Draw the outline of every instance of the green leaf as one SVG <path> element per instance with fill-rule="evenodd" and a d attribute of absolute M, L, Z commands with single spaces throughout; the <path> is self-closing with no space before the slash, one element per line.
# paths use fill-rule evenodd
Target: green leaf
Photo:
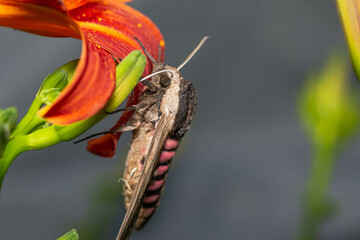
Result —
<path fill-rule="evenodd" d="M 73 229 L 71 230 L 67 233 L 61 237 L 56 240 L 79 240 L 79 236 L 76 230 L 77 229 Z"/>
<path fill-rule="evenodd" d="M 2 110 L 0 108 L 0 156 L 1 158 L 3 154 L 10 137 L 13 131 L 15 130 L 17 121 L 18 115 L 17 109 L 14 107 L 9 107 L 9 108 Z"/>
<path fill-rule="evenodd" d="M 6 125 L 9 129 L 9 132 L 15 131 L 14 130 L 16 126 L 18 116 L 18 112 L 16 108 L 17 107 L 9 107 L 3 110 L 0 109 L 0 124 Z"/>

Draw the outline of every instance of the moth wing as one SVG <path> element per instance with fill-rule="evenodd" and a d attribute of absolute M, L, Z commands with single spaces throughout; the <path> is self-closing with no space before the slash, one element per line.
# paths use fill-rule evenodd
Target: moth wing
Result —
<path fill-rule="evenodd" d="M 126 240 L 130 238 L 136 220 L 138 216 L 141 209 L 141 205 L 145 194 L 146 189 L 151 179 L 153 173 L 157 164 L 161 150 L 164 144 L 170 133 L 173 124 L 168 124 L 175 118 L 175 114 L 169 114 L 167 115 L 163 114 L 160 119 L 156 127 L 156 130 L 150 144 L 149 149 L 146 155 L 142 170 L 140 176 L 139 181 L 136 187 L 132 198 L 129 206 L 127 210 L 116 240 Z"/>

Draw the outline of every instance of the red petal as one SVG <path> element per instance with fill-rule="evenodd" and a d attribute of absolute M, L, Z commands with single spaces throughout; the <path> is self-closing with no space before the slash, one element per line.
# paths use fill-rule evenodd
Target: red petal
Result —
<path fill-rule="evenodd" d="M 117 142 L 117 138 L 113 135 L 111 134 L 107 134 L 105 135 L 104 135 L 99 138 L 88 141 L 88 144 L 87 149 L 91 152 L 97 155 L 99 155 L 103 157 L 110 158 L 114 156 L 116 151 Z"/>
<path fill-rule="evenodd" d="M 71 83 L 66 87 L 52 105 L 45 107 L 39 111 L 39 116 L 46 118 L 49 122 L 60 125 L 64 125 L 88 118 L 95 114 L 106 104 L 114 89 L 115 85 L 115 63 L 111 56 L 103 49 L 89 39 L 89 36 L 85 34 L 83 38 L 83 46 L 82 55 Z"/>
<path fill-rule="evenodd" d="M 124 4 L 116 1 L 110 1 L 106 4 L 96 1 L 94 2 L 90 2 L 68 12 L 71 17 L 76 20 L 81 29 L 89 35 L 93 41 L 105 49 L 115 57 L 122 59 L 133 50 L 142 48 L 135 39 L 135 36 L 140 40 L 148 51 L 156 58 L 158 58 L 159 48 L 164 49 L 164 43 L 163 38 L 159 30 L 151 20 L 139 12 Z M 148 62 L 145 72 L 148 75 L 151 71 L 151 62 Z"/>
<path fill-rule="evenodd" d="M 17 29 L 41 35 L 56 37 L 69 37 L 80 38 L 80 34 L 74 21 L 69 17 L 66 14 L 59 3 L 55 1 L 21 1 L 23 2 L 0 0 L 0 26 L 3 26 Z"/>
<path fill-rule="evenodd" d="M 87 36 L 89 40 L 95 43 L 103 49 L 117 58 L 121 59 L 135 49 L 141 49 L 139 44 L 135 39 L 136 36 L 145 46 L 150 53 L 157 58 L 159 47 L 164 48 L 164 42 L 160 32 L 150 19 L 128 6 L 118 1 L 108 1 L 106 2 L 93 0 L 86 3 L 82 2 L 78 2 L 76 6 L 81 6 L 67 12 L 77 23 L 82 32 Z M 95 82 L 93 83 L 88 82 L 87 84 L 92 84 L 99 90 L 98 93 L 87 93 L 82 87 L 78 87 L 78 90 L 73 91 L 74 85 L 69 86 L 56 102 L 49 108 L 43 110 L 48 112 L 43 115 L 48 121 L 58 124 L 64 124 L 71 123 L 76 120 L 82 120 L 93 115 L 101 109 L 106 103 L 110 96 L 112 91 L 102 91 Z M 101 81 L 110 88 L 109 81 L 105 75 L 99 75 L 98 84 L 101 85 Z M 145 73 L 147 74 L 151 72 L 152 65 L 149 61 Z M 73 113 L 74 109 L 82 107 L 83 110 L 79 110 L 77 113 Z M 97 105 L 93 105 L 94 99 L 97 99 Z M 68 9 L 75 6 L 65 5 Z M 79 100 L 78 94 L 84 97 Z M 65 4 L 72 4 L 66 1 Z M 90 75 L 94 78 L 97 75 Z M 83 75 L 78 78 L 84 78 Z"/>
<path fill-rule="evenodd" d="M 17 1 L 9 0 L 1 0 L 0 2 L 16 2 L 29 3 L 37 5 L 47 6 L 48 7 L 57 9 L 65 12 L 65 7 L 62 1 L 60 0 L 15 0 Z"/>
<path fill-rule="evenodd" d="M 114 4 L 123 3 L 128 2 L 133 0 L 62 0 L 66 6 L 67 9 L 70 10 L 77 8 L 87 3 L 92 2 L 96 2 L 104 4 L 109 4 L 109 2 L 113 2 L 111 3 Z"/>

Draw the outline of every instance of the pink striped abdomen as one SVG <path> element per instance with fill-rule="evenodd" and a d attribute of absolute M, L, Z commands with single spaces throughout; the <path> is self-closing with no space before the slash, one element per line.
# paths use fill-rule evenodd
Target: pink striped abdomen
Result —
<path fill-rule="evenodd" d="M 160 155 L 158 165 L 154 172 L 153 176 L 147 188 L 143 201 L 141 210 L 137 220 L 136 219 L 135 228 L 137 229 L 141 229 L 154 213 L 159 202 L 162 193 L 164 189 L 164 187 L 171 161 L 175 154 L 175 152 L 179 144 L 179 140 L 175 140 L 170 138 L 168 138 L 165 143 Z"/>

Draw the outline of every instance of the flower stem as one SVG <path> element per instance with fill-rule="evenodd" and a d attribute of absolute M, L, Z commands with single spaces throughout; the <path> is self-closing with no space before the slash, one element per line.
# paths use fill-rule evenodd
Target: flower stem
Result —
<path fill-rule="evenodd" d="M 320 225 L 333 211 L 333 205 L 330 198 L 330 190 L 331 176 L 332 176 L 336 153 L 333 145 L 318 145 L 314 147 L 312 170 L 311 170 L 305 194 L 303 210 L 303 217 L 298 240 L 312 240 L 316 239 L 317 231 Z"/>
<path fill-rule="evenodd" d="M 0 158 L 0 191 L 2 186 L 3 180 L 8 169 L 15 158 L 20 154 L 25 151 L 30 150 L 27 140 L 27 136 L 20 136 L 15 139 L 11 140 L 7 145 L 5 149 L 4 154 L 2 158 Z"/>

